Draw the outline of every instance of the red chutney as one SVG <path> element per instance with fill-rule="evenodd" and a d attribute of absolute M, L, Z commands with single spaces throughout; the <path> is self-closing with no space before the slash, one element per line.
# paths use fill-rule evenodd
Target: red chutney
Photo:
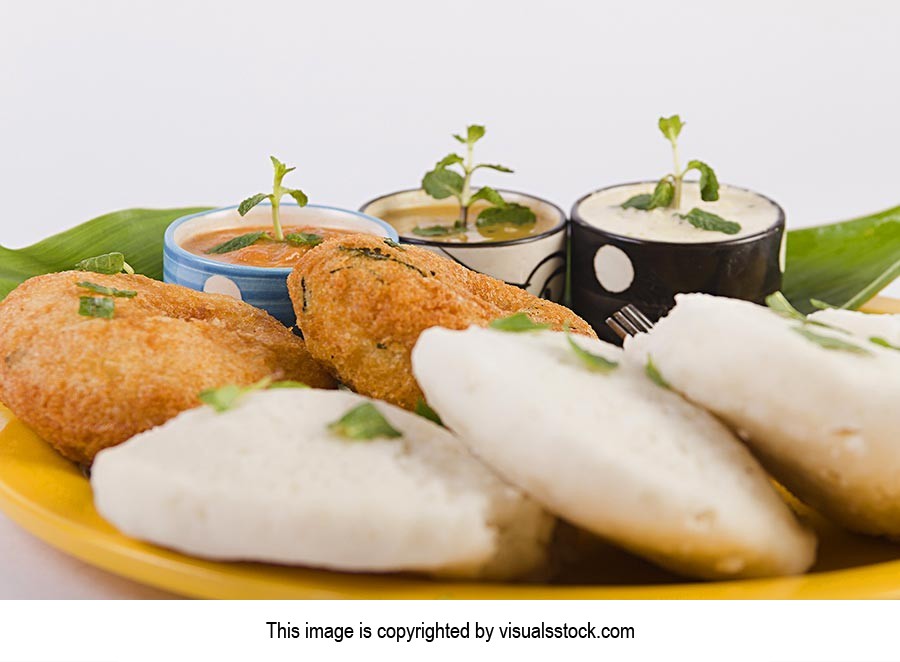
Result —
<path fill-rule="evenodd" d="M 258 267 L 293 267 L 302 256 L 314 246 L 312 244 L 298 245 L 285 241 L 275 241 L 272 226 L 235 227 L 195 234 L 180 244 L 183 249 L 193 254 L 217 261 L 226 263 Z M 225 253 L 208 253 L 209 250 L 239 236 L 254 232 L 265 232 L 266 236 L 249 246 Z M 337 235 L 352 234 L 349 231 L 311 226 L 284 226 L 283 231 L 284 235 L 295 234 L 319 235 L 323 240 Z"/>

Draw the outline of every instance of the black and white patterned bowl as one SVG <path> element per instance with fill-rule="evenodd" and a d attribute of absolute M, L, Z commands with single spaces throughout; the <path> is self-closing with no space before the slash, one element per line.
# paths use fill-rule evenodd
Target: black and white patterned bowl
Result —
<path fill-rule="evenodd" d="M 502 241 L 471 243 L 442 242 L 432 239 L 401 236 L 401 242 L 421 246 L 448 258 L 470 269 L 486 274 L 522 288 L 535 295 L 557 302 L 562 301 L 565 293 L 567 220 L 564 211 L 556 205 L 537 197 L 513 191 L 499 189 L 505 200 L 530 206 L 538 215 L 549 215 L 559 220 L 548 230 L 529 237 Z M 360 207 L 360 212 L 381 219 L 389 210 L 447 204 L 443 201 L 436 201 L 421 189 L 410 189 L 389 194 L 373 199 Z"/>
<path fill-rule="evenodd" d="M 573 205 L 571 213 L 571 301 L 573 310 L 593 326 L 601 337 L 608 340 L 618 340 L 605 324 L 606 318 L 626 304 L 634 304 L 655 322 L 674 306 L 675 293 L 701 292 L 762 303 L 767 296 L 781 287 L 784 264 L 785 216 L 783 209 L 770 199 L 756 193 L 776 206 L 778 218 L 772 226 L 758 233 L 734 239 L 700 243 L 674 243 L 632 238 L 608 232 L 587 222 L 579 212 L 582 203 L 596 193 L 627 184 L 597 190 L 584 196 Z"/>

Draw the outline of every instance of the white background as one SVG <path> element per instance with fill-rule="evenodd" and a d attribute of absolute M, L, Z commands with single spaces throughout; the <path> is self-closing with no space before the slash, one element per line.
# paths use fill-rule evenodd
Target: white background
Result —
<path fill-rule="evenodd" d="M 288 182 L 305 189 L 313 201 L 355 208 L 374 195 L 415 185 L 430 164 L 456 146 L 448 134 L 476 121 L 489 127 L 478 156 L 515 167 L 515 175 L 485 173 L 483 181 L 542 195 L 568 209 L 579 195 L 611 183 L 661 175 L 670 165 L 669 151 L 654 125 L 659 114 L 680 113 L 688 123 L 682 135 L 682 156 L 710 161 L 724 181 L 765 192 L 785 206 L 791 227 L 837 220 L 900 204 L 900 2 L 723 2 L 485 2 L 195 2 L 0 2 L 0 244 L 19 247 L 99 214 L 128 206 L 228 205 L 270 184 L 269 153 L 299 167 Z M 133 596 L 140 592 L 43 548 L 0 517 L 0 596 Z"/>

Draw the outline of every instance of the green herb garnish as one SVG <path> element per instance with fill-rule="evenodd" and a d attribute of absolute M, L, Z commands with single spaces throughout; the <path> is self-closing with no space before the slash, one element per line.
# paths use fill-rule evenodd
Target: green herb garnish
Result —
<path fill-rule="evenodd" d="M 394 428 L 390 424 L 372 403 L 367 402 L 352 408 L 339 419 L 328 426 L 329 430 L 345 438 L 356 440 L 369 440 L 380 437 L 391 438 L 401 437 L 402 433 Z"/>
<path fill-rule="evenodd" d="M 493 320 L 489 326 L 493 329 L 506 332 L 524 332 L 544 330 L 549 328 L 550 324 L 544 324 L 536 323 L 526 314 L 521 311 L 510 316 Z"/>
<path fill-rule="evenodd" d="M 240 235 L 217 245 L 205 251 L 208 254 L 224 254 L 236 251 L 252 245 L 267 235 L 265 231 L 257 231 Z"/>
<path fill-rule="evenodd" d="M 385 238 L 384 241 L 385 244 L 390 247 L 402 251 L 406 250 L 402 245 L 389 238 Z"/>
<path fill-rule="evenodd" d="M 454 197 L 458 200 L 460 208 L 459 219 L 451 226 L 440 226 L 415 227 L 412 232 L 420 236 L 446 236 L 465 232 L 468 227 L 468 209 L 475 202 L 482 199 L 491 205 L 479 213 L 476 223 L 481 227 L 505 224 L 520 226 L 536 223 L 536 215 L 529 207 L 516 203 L 509 203 L 494 188 L 483 186 L 472 194 L 471 178 L 476 169 L 486 168 L 506 173 L 514 172 L 509 168 L 497 164 L 475 163 L 473 158 L 474 146 L 485 134 L 485 127 L 478 125 L 469 125 L 465 137 L 454 134 L 455 139 L 466 146 L 466 157 L 451 153 L 436 163 L 435 167 L 424 175 L 421 185 L 428 195 L 437 200 Z M 457 165 L 461 172 L 451 169 Z"/>
<path fill-rule="evenodd" d="M 86 281 L 81 281 L 76 284 L 78 287 L 89 290 L 95 293 L 111 297 L 126 298 L 132 298 L 137 296 L 137 292 L 132 290 L 121 290 L 116 288 L 104 286 L 94 283 Z"/>
<path fill-rule="evenodd" d="M 581 347 L 573 338 L 568 325 L 566 323 L 565 334 L 569 345 L 585 366 L 591 371 L 605 374 L 610 372 L 618 367 L 618 362 L 612 361 L 607 359 L 602 356 L 590 352 Z"/>
<path fill-rule="evenodd" d="M 234 384 L 229 384 L 219 387 L 202 390 L 198 395 L 200 401 L 212 407 L 216 412 L 221 413 L 232 409 L 240 398 L 249 393 L 261 390 L 289 388 L 309 388 L 305 383 L 289 380 L 275 381 L 270 377 L 266 377 L 248 386 L 242 386 Z"/>
<path fill-rule="evenodd" d="M 299 246 L 308 246 L 313 247 L 322 243 L 324 239 L 321 235 L 313 233 L 290 233 L 285 236 L 285 240 L 290 243 Z"/>
<path fill-rule="evenodd" d="M 673 155 L 673 172 L 666 174 L 658 181 L 652 194 L 641 194 L 633 196 L 623 203 L 621 207 L 643 210 L 666 208 L 680 209 L 684 176 L 695 169 L 700 175 L 699 186 L 702 201 L 717 201 L 719 197 L 719 183 L 714 171 L 707 163 L 697 160 L 690 160 L 682 170 L 679 157 L 677 141 L 684 124 L 678 115 L 658 118 L 658 126 L 663 135 L 671 144 Z M 738 224 L 695 208 L 682 217 L 699 229 L 722 232 L 726 234 L 736 234 L 742 227 Z"/>
<path fill-rule="evenodd" d="M 869 350 L 857 345 L 836 337 L 824 335 L 814 332 L 804 326 L 792 327 L 792 330 L 825 349 L 843 351 L 856 354 L 872 354 Z"/>
<path fill-rule="evenodd" d="M 807 320 L 806 316 L 797 310 L 780 291 L 777 291 L 766 297 L 765 302 L 766 306 L 780 315 L 788 318 L 806 322 Z"/>
<path fill-rule="evenodd" d="M 118 251 L 83 259 L 74 266 L 75 270 L 91 272 L 110 275 L 124 272 L 131 275 L 134 275 L 134 269 L 126 262 L 123 254 Z"/>
<path fill-rule="evenodd" d="M 420 416 L 439 425 L 443 426 L 443 422 L 438 414 L 434 409 L 430 407 L 424 399 L 419 398 L 415 407 L 415 413 Z"/>
<path fill-rule="evenodd" d="M 663 388 L 671 390 L 671 385 L 662 375 L 652 360 L 652 356 L 648 355 L 645 367 L 645 374 L 657 385 Z"/>
<path fill-rule="evenodd" d="M 900 351 L 900 346 L 892 344 L 884 338 L 876 336 L 871 336 L 873 337 L 869 337 L 869 341 L 874 344 L 882 347 L 895 350 Z"/>
<path fill-rule="evenodd" d="M 106 297 L 82 296 L 79 299 L 79 307 L 78 311 L 79 315 L 90 317 L 108 319 L 113 319 L 115 304 L 114 299 Z"/>
<path fill-rule="evenodd" d="M 816 309 L 821 310 L 826 310 L 838 308 L 838 307 L 818 299 L 812 298 L 809 301 L 811 306 Z"/>
<path fill-rule="evenodd" d="M 274 169 L 273 190 L 271 194 L 258 193 L 242 201 L 237 209 L 241 217 L 245 215 L 254 207 L 267 198 L 271 203 L 274 237 L 277 242 L 285 239 L 279 216 L 280 201 L 285 194 L 290 195 L 301 208 L 308 204 L 308 196 L 301 190 L 282 187 L 282 181 L 285 175 L 296 169 L 292 167 L 289 168 L 275 157 L 270 156 Z"/>
<path fill-rule="evenodd" d="M 741 228 L 740 224 L 725 219 L 717 215 L 695 207 L 690 210 L 686 215 L 678 214 L 679 217 L 687 221 L 693 226 L 703 230 L 720 232 L 729 235 L 740 233 Z"/>

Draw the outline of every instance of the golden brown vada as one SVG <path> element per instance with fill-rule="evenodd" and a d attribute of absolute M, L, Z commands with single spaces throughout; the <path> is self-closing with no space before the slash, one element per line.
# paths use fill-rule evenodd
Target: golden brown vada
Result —
<path fill-rule="evenodd" d="M 262 310 L 226 296 L 207 294 L 137 275 L 104 275 L 82 271 L 57 273 L 31 278 L 15 289 L 0 305 L 0 401 L 66 457 L 81 463 L 90 463 L 97 452 L 162 423 L 182 411 L 199 405 L 199 391 L 227 384 L 250 385 L 266 377 L 301 381 L 311 386 L 327 388 L 336 385 L 330 375 L 309 356 L 302 340 Z M 138 293 L 133 298 L 114 298 L 114 312 L 111 320 L 79 314 L 80 297 L 94 294 L 77 284 L 84 282 Z"/>
<path fill-rule="evenodd" d="M 519 288 L 471 270 L 427 250 L 361 233 L 333 238 L 309 251 L 300 259 L 287 281 L 299 325 L 311 355 L 331 370 L 338 379 L 357 392 L 413 410 L 422 396 L 411 370 L 410 354 L 420 333 L 433 325 L 462 330 L 471 325 L 487 326 L 493 320 L 524 311 L 534 322 L 547 324 L 560 331 L 567 323 L 573 332 L 596 337 L 590 326 L 567 308 L 532 295 Z"/>

